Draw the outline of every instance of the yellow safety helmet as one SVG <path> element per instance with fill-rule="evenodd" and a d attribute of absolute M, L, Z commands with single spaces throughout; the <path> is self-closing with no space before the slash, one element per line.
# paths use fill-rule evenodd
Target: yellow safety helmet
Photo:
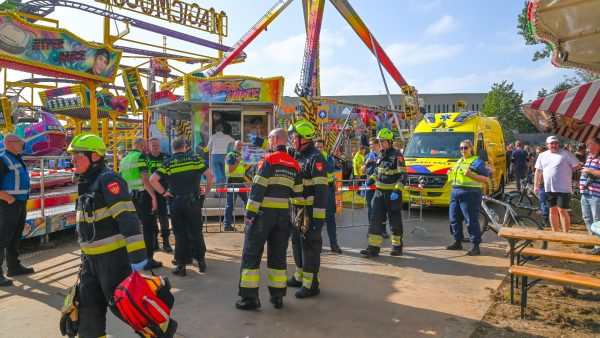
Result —
<path fill-rule="evenodd" d="M 67 152 L 71 153 L 76 152 L 94 152 L 101 156 L 105 156 L 106 152 L 106 146 L 104 142 L 98 135 L 91 133 L 83 133 L 76 136 L 72 141 L 67 150 Z"/>
<path fill-rule="evenodd" d="M 294 133 L 307 140 L 312 140 L 316 138 L 317 136 L 316 130 L 312 123 L 304 120 L 303 121 L 299 121 L 295 123 L 289 127 L 288 131 L 289 135 Z"/>
<path fill-rule="evenodd" d="M 392 131 L 387 128 L 382 128 L 377 135 L 377 139 L 381 141 L 382 140 L 387 140 L 392 141 L 393 139 L 393 135 Z"/>

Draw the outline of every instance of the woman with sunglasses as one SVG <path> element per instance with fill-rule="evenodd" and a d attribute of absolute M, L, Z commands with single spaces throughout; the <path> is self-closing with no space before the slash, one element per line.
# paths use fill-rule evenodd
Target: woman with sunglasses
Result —
<path fill-rule="evenodd" d="M 473 154 L 473 146 L 471 140 L 465 140 L 460 143 L 460 151 L 463 156 L 457 162 L 448 172 L 449 179 L 452 185 L 449 210 L 449 215 L 451 230 L 455 242 L 445 248 L 448 250 L 462 250 L 463 230 L 463 218 L 467 223 L 467 227 L 473 247 L 467 251 L 468 256 L 480 255 L 481 231 L 478 218 L 481 204 L 483 191 L 482 190 L 483 186 L 489 179 L 489 172 L 483 160 Z"/>

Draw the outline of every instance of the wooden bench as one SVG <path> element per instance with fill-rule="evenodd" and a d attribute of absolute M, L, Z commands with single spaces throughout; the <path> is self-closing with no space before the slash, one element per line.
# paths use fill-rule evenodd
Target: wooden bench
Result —
<path fill-rule="evenodd" d="M 553 271 L 537 268 L 514 265 L 509 268 L 510 273 L 521 277 L 521 311 L 520 316 L 522 320 L 524 317 L 524 312 L 527 305 L 527 295 L 530 288 L 541 280 L 546 280 L 560 283 L 569 284 L 590 288 L 600 289 L 600 278 L 585 276 L 569 272 Z M 536 279 L 530 282 L 529 281 L 530 277 Z"/>
<path fill-rule="evenodd" d="M 596 255 L 584 254 L 541 249 L 531 247 L 532 241 L 558 242 L 569 244 L 600 245 L 600 238 L 586 234 L 554 232 L 543 230 L 526 229 L 517 227 L 502 227 L 499 232 L 498 235 L 507 239 L 510 247 L 510 264 L 511 294 L 510 298 L 511 304 L 514 304 L 515 282 L 514 275 L 519 275 L 523 278 L 526 272 L 536 273 L 538 275 L 527 275 L 538 279 L 528 285 L 521 285 L 521 288 L 526 287 L 525 292 L 538 281 L 542 279 L 568 283 L 570 279 L 565 277 L 576 275 L 566 274 L 562 280 L 548 279 L 552 276 L 555 276 L 556 272 L 533 268 L 528 268 L 520 266 L 534 257 L 542 257 L 563 260 L 569 260 L 590 263 L 600 263 L 600 256 Z M 524 306 L 522 300 L 521 318 L 523 318 Z M 552 275 L 541 274 L 542 272 L 547 272 Z M 593 277 L 580 276 L 586 278 L 591 278 Z M 595 282 L 600 284 L 600 279 Z M 520 274 L 513 272 L 517 270 Z M 526 299 L 526 294 L 522 297 Z M 524 283 L 527 284 L 526 278 Z M 573 284 L 581 285 L 574 282 Z M 517 261 L 515 265 L 515 258 Z M 526 270 L 519 270 L 521 268 Z"/>

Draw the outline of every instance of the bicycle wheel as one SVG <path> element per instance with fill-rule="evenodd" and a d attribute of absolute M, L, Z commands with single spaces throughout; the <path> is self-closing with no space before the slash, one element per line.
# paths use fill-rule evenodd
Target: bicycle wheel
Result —
<path fill-rule="evenodd" d="M 489 221 L 487 216 L 484 211 L 485 210 L 480 210 L 479 213 L 479 222 L 481 230 L 481 234 L 485 233 L 486 231 L 491 229 L 492 230 L 495 232 L 495 228 L 489 226 Z"/>
<path fill-rule="evenodd" d="M 523 215 L 519 215 L 515 217 L 516 223 L 509 226 L 515 226 L 535 230 L 544 230 L 543 225 L 538 221 L 533 218 L 534 217 Z M 544 249 L 548 248 L 547 247 L 547 241 L 533 241 L 529 243 L 533 247 Z"/>
<path fill-rule="evenodd" d="M 569 213 L 571 220 L 571 224 L 579 224 L 583 222 L 583 217 L 582 213 L 580 197 L 576 195 L 571 195 L 570 202 L 570 206 Z"/>
<path fill-rule="evenodd" d="M 510 195 L 507 202 L 512 206 L 522 211 L 522 213 L 526 214 L 527 215 L 531 215 L 533 209 L 532 207 L 532 203 L 531 199 L 528 195 L 524 194 L 520 193 L 522 194 L 516 194 Z"/>

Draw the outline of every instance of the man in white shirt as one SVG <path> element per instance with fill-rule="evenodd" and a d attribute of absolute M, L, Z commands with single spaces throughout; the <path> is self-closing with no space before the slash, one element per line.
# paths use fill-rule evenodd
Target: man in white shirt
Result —
<path fill-rule="evenodd" d="M 235 141 L 231 136 L 223 133 L 223 127 L 220 123 L 215 126 L 215 133 L 210 137 L 207 145 L 210 155 L 210 167 L 215 175 L 215 180 L 217 187 L 222 187 L 226 181 L 224 161 L 230 145 L 231 147 Z"/>
<path fill-rule="evenodd" d="M 535 165 L 534 193 L 538 196 L 540 183 L 543 179 L 546 200 L 549 208 L 549 218 L 552 231 L 559 231 L 561 223 L 564 232 L 568 233 L 570 226 L 570 217 L 568 213 L 570 206 L 570 199 L 572 191 L 572 184 L 571 179 L 573 170 L 579 169 L 582 165 L 578 159 L 572 153 L 565 149 L 561 149 L 559 141 L 556 136 L 549 136 L 546 141 L 549 150 L 544 152 L 539 155 Z"/>

